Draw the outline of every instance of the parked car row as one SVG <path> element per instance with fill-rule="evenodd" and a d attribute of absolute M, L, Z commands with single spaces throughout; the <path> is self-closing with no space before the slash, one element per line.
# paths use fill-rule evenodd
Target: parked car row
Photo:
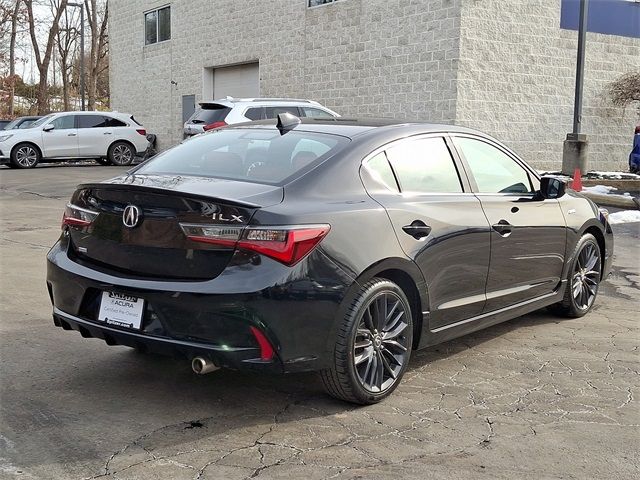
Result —
<path fill-rule="evenodd" d="M 149 145 L 145 128 L 131 115 L 117 112 L 62 112 L 47 115 L 38 119 L 26 127 L 0 131 L 0 164 L 6 164 L 13 168 L 32 168 L 42 161 L 60 161 L 83 158 L 94 159 L 103 164 L 110 164 L 122 166 L 131 165 L 136 155 L 143 155 Z"/>

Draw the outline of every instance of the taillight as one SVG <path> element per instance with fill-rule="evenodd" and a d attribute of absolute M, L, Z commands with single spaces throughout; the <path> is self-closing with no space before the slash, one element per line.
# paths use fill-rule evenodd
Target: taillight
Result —
<path fill-rule="evenodd" d="M 82 208 L 72 204 L 67 204 L 63 214 L 61 227 L 69 226 L 84 227 L 89 226 L 97 217 L 99 213 L 86 209 Z"/>
<path fill-rule="evenodd" d="M 275 353 L 273 348 L 271 344 L 262 331 L 255 327 L 251 325 L 250 330 L 257 342 L 260 348 L 261 356 L 261 361 L 269 361 L 273 359 Z"/>
<path fill-rule="evenodd" d="M 136 129 L 136 132 L 143 136 L 146 136 L 147 132 L 146 133 L 146 129 Z"/>
<path fill-rule="evenodd" d="M 203 128 L 204 131 L 206 131 L 225 126 L 227 125 L 227 123 L 223 121 L 218 121 L 210 124 L 205 125 Z"/>
<path fill-rule="evenodd" d="M 231 227 L 191 224 L 180 224 L 187 238 L 193 241 L 253 251 L 269 257 L 289 266 L 295 265 L 314 249 L 330 230 L 330 226 L 325 224 L 321 225 L 309 225 L 285 227 L 278 226 L 270 227 Z"/>

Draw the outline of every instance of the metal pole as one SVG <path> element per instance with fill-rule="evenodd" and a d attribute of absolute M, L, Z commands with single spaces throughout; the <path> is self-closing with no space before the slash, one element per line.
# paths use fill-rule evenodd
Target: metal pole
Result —
<path fill-rule="evenodd" d="M 580 15 L 579 20 L 578 43 L 577 57 L 576 76 L 574 107 L 573 130 L 573 134 L 579 134 L 581 130 L 583 94 L 584 69 L 585 51 L 587 25 L 588 9 L 588 0 L 580 0 Z"/>
<path fill-rule="evenodd" d="M 81 110 L 85 112 L 85 60 L 84 37 L 84 9 L 81 3 L 80 5 L 81 13 L 81 32 L 80 47 L 81 51 L 80 68 L 80 79 L 81 101 Z"/>

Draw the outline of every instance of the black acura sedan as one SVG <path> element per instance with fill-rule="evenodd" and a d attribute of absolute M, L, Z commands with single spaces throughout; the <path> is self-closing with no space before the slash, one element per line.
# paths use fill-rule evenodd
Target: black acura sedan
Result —
<path fill-rule="evenodd" d="M 109 181 L 79 185 L 64 212 L 61 237 L 48 254 L 47 282 L 56 326 L 119 345 L 187 358 L 197 373 L 207 373 L 218 368 L 253 369 L 274 372 L 319 371 L 329 394 L 359 404 L 376 403 L 394 391 L 407 368 L 411 352 L 545 307 L 563 316 L 581 317 L 593 307 L 599 283 L 610 271 L 613 243 L 607 213 L 557 179 L 544 178 L 498 141 L 472 129 L 443 125 L 338 119 L 301 120 L 289 114 L 281 114 L 278 119 L 218 129 L 194 138 Z"/>

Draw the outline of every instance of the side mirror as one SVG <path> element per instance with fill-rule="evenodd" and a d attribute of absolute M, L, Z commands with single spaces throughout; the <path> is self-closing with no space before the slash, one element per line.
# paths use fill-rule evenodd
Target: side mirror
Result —
<path fill-rule="evenodd" d="M 45 126 L 44 125 L 43 130 L 44 132 L 48 132 L 53 130 L 55 128 L 53 124 L 49 124 Z"/>
<path fill-rule="evenodd" d="M 552 199 L 561 198 L 565 193 L 567 184 L 562 180 L 555 177 L 542 177 L 540 183 L 540 189 L 537 195 L 542 199 Z"/>

